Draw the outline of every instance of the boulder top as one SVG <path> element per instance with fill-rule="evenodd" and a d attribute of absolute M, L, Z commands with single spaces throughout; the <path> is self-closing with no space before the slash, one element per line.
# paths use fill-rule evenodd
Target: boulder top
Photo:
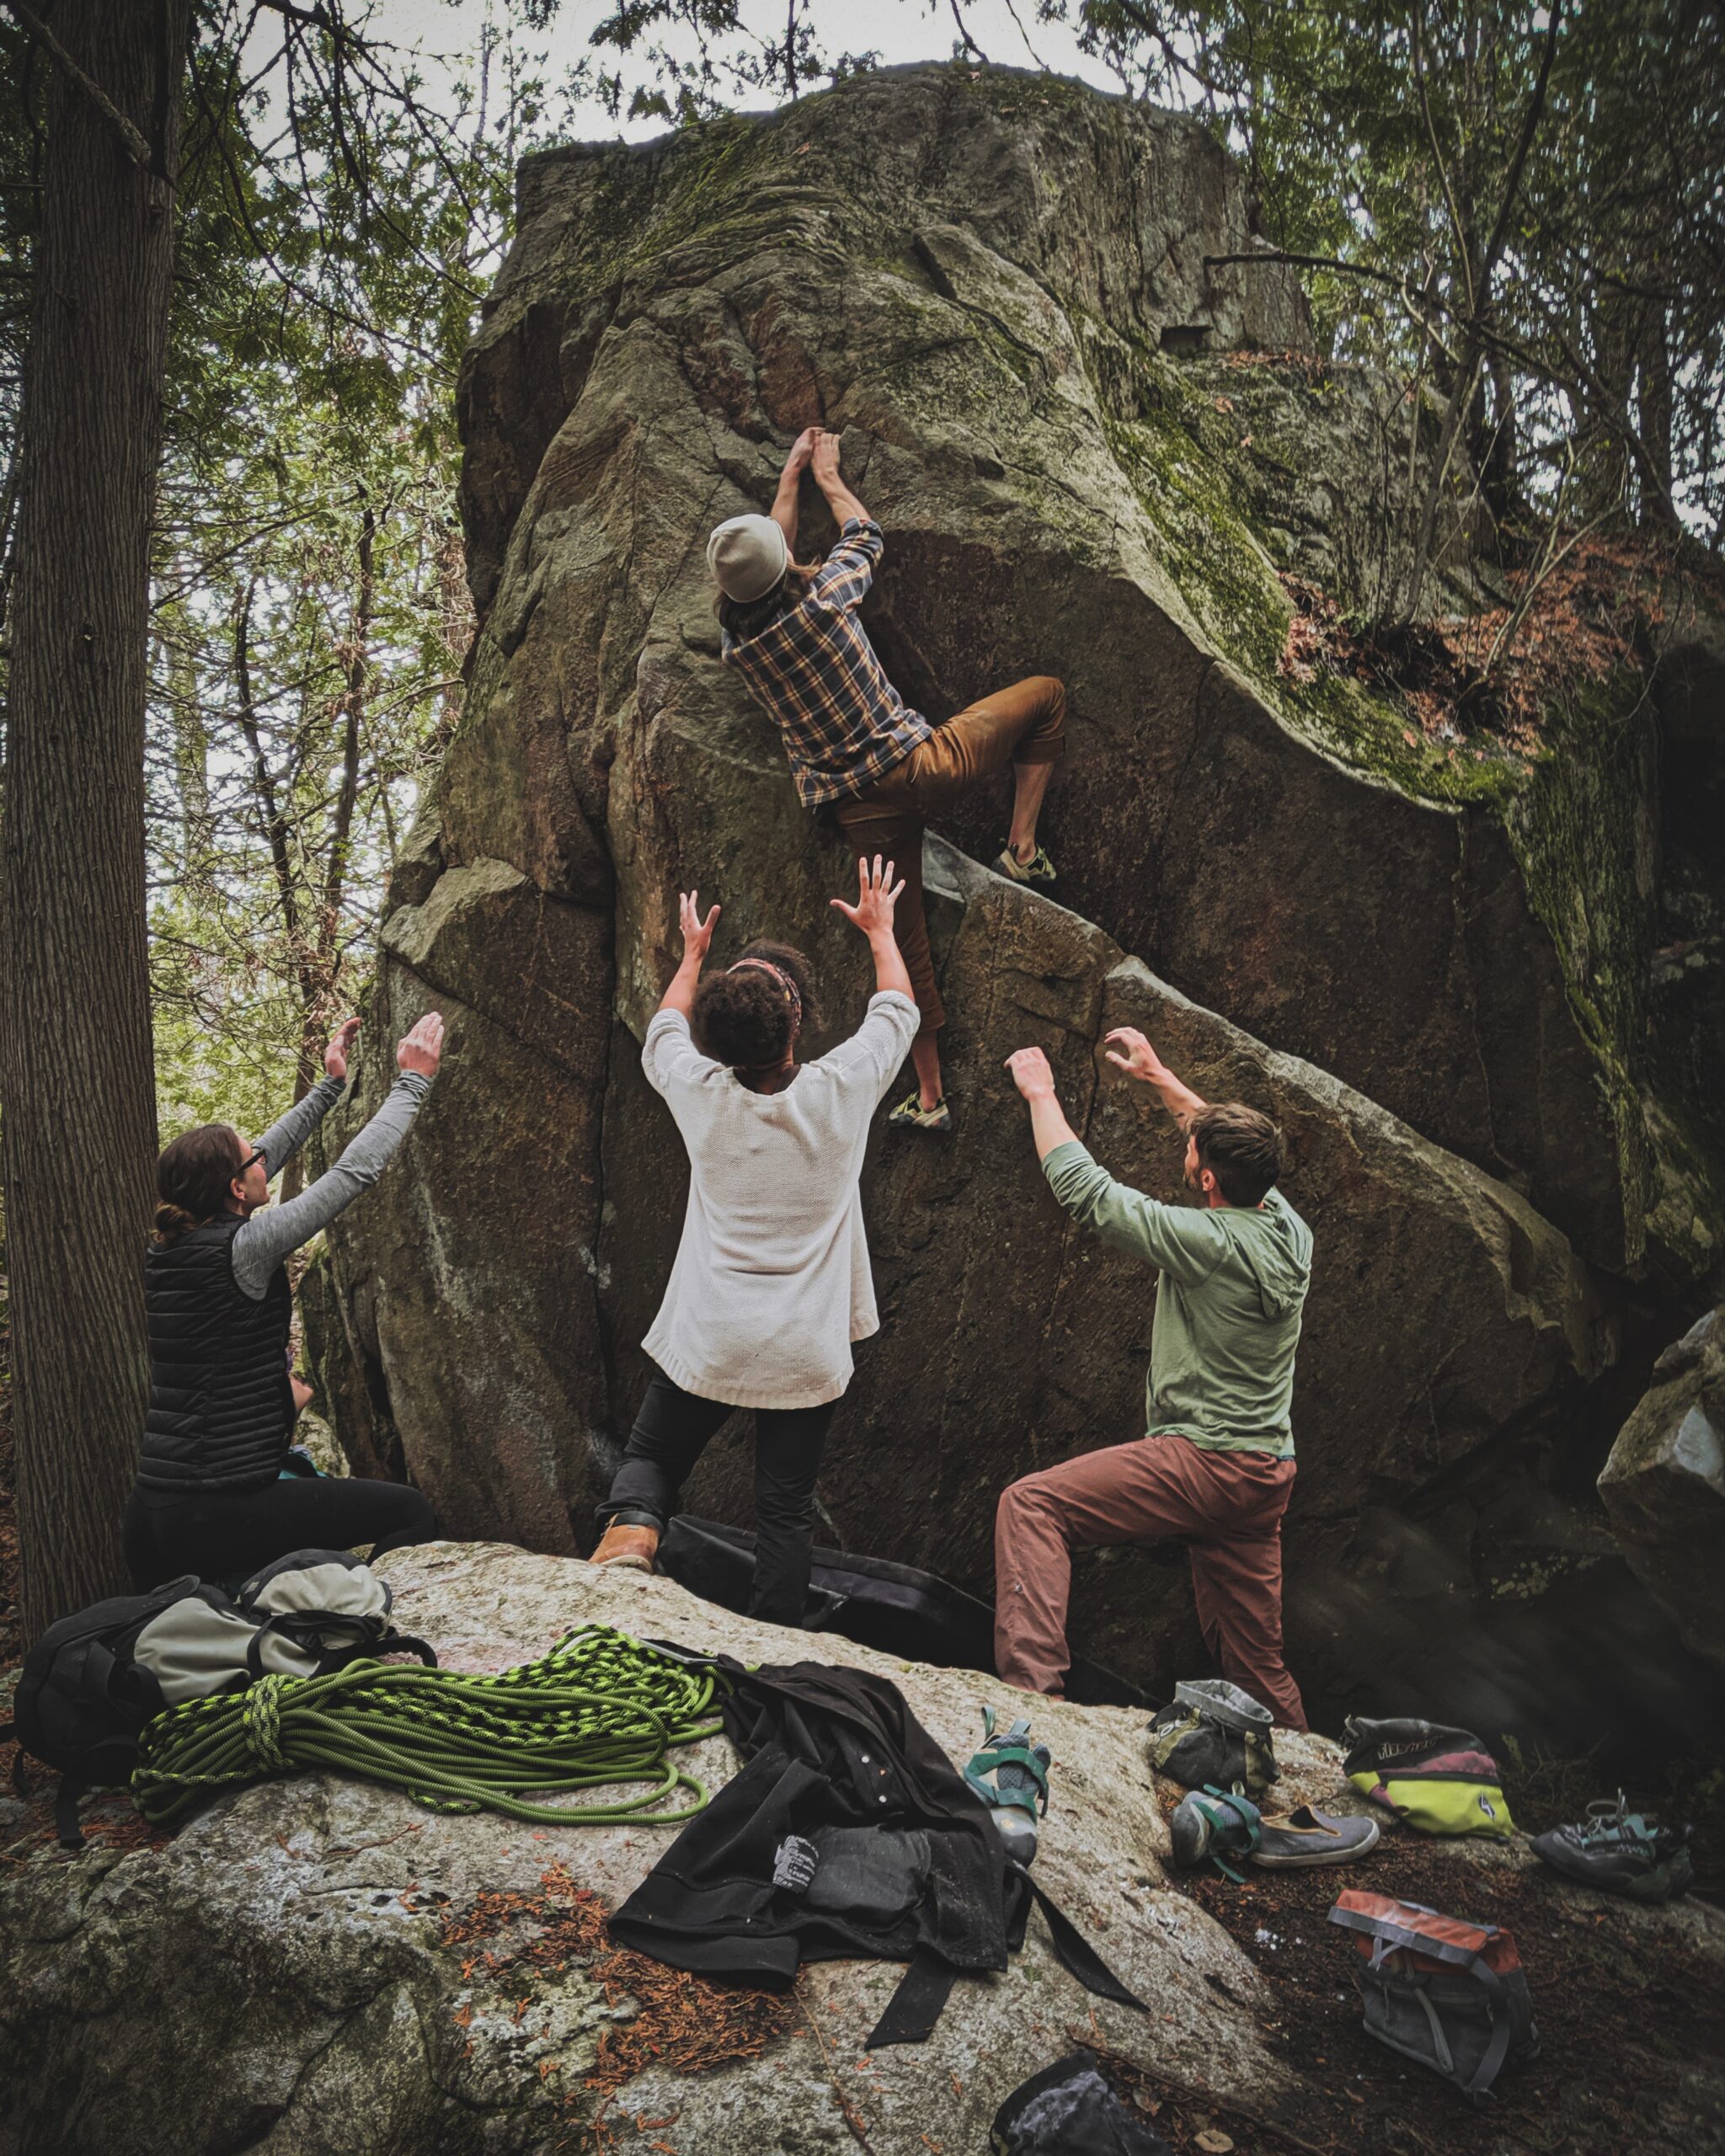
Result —
<path fill-rule="evenodd" d="M 828 243 L 888 258 L 932 221 L 948 219 L 1034 276 L 1062 301 L 1185 355 L 1247 347 L 1310 351 L 1310 315 L 1295 275 L 1284 265 L 1207 265 L 1205 259 L 1266 249 L 1247 175 L 1201 120 L 1033 71 L 948 63 L 871 70 L 772 111 L 720 115 L 640 144 L 575 143 L 531 153 L 519 169 L 517 248 L 487 304 L 511 312 L 530 270 L 551 275 L 568 296 L 571 272 L 595 294 L 651 269 L 657 282 L 712 274 L 714 243 L 758 244 L 761 219 L 778 222 L 788 240 L 828 233 Z M 681 267 L 664 259 L 700 236 L 707 244 Z"/>

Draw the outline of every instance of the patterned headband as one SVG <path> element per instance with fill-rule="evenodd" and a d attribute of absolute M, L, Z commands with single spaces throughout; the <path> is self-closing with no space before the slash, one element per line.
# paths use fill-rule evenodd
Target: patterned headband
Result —
<path fill-rule="evenodd" d="M 745 957 L 734 963 L 729 971 L 733 972 L 745 969 L 761 969 L 770 974 L 784 990 L 790 1006 L 793 1039 L 800 1029 L 802 1013 L 801 997 L 794 980 L 777 965 L 757 957 Z"/>

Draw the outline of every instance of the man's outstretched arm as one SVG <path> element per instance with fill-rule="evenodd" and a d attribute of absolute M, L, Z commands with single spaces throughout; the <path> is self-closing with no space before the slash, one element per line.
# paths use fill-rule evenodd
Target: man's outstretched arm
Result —
<path fill-rule="evenodd" d="M 802 431 L 788 455 L 769 515 L 782 531 L 788 556 L 794 558 L 799 519 L 799 490 L 802 474 L 809 465 L 818 430 L 811 427 Z"/>
<path fill-rule="evenodd" d="M 1183 1126 L 1208 1104 L 1166 1067 L 1146 1036 L 1134 1027 L 1114 1028 L 1106 1036 L 1108 1060 L 1130 1075 L 1155 1088 L 1169 1115 Z"/>
<path fill-rule="evenodd" d="M 1220 1254 L 1221 1236 L 1210 1214 L 1184 1207 L 1169 1207 L 1117 1181 L 1097 1163 L 1071 1129 L 1055 1092 L 1052 1072 L 1043 1050 L 1033 1048 L 1016 1051 L 1006 1065 L 1031 1111 L 1033 1137 L 1055 1198 L 1075 1219 L 1107 1241 L 1191 1285 L 1202 1281 L 1212 1271 Z"/>
<path fill-rule="evenodd" d="M 1039 1161 L 1045 1161 L 1050 1153 L 1061 1145 L 1081 1143 L 1070 1126 L 1055 1091 L 1051 1069 L 1043 1051 L 1036 1047 L 1017 1051 L 1007 1059 L 1006 1066 L 1030 1109 L 1033 1136 Z"/>
<path fill-rule="evenodd" d="M 810 461 L 814 477 L 825 499 L 836 522 L 841 530 L 848 520 L 872 521 L 868 510 L 840 476 L 841 438 L 836 434 L 814 430 Z"/>

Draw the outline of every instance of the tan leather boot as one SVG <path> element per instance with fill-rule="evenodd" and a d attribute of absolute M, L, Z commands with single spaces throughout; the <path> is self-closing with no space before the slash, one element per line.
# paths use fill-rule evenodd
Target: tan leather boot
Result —
<path fill-rule="evenodd" d="M 660 1537 L 660 1531 L 650 1526 L 613 1523 L 606 1530 L 589 1561 L 600 1565 L 609 1564 L 651 1572 Z"/>

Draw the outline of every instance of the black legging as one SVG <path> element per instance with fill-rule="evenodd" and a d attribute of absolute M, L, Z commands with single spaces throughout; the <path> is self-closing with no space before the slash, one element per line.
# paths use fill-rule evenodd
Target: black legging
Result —
<path fill-rule="evenodd" d="M 125 1522 L 125 1551 L 136 1590 L 142 1592 L 188 1573 L 211 1581 L 244 1576 L 279 1557 L 302 1549 L 346 1550 L 369 1544 L 374 1557 L 403 1546 L 435 1539 L 438 1527 L 431 1505 L 420 1492 L 404 1485 L 371 1479 L 292 1477 L 252 1491 L 173 1493 L 136 1486 L 128 1502 Z"/>
<path fill-rule="evenodd" d="M 837 1401 L 800 1409 L 756 1409 L 755 1486 L 756 1526 L 756 1565 L 749 1615 L 793 1627 L 803 1621 L 811 1561 L 813 1498 L 825 1441 Z M 601 1531 L 615 1518 L 664 1528 L 676 1509 L 682 1484 L 708 1442 L 737 1408 L 692 1394 L 656 1370 L 605 1504 L 597 1508 Z"/>

